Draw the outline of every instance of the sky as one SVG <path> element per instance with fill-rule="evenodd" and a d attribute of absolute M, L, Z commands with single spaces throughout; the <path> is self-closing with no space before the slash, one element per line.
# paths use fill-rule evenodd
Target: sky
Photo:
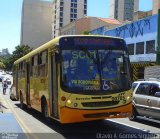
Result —
<path fill-rule="evenodd" d="M 21 17 L 22 1 L 24 0 L 1 0 L 0 5 L 0 50 L 7 48 L 11 54 L 15 49 L 16 46 L 20 44 Z M 88 0 L 88 7 L 87 15 L 90 16 L 107 18 L 109 15 L 109 10 L 108 6 L 109 0 Z M 139 6 L 139 10 L 145 10 L 143 11 L 151 10 L 152 8 L 152 0 L 139 0 L 140 2 Z"/>

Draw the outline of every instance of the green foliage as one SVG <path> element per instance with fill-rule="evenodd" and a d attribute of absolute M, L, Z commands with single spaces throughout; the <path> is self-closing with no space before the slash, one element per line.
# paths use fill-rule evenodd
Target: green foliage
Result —
<path fill-rule="evenodd" d="M 86 35 L 90 35 L 90 32 L 88 31 L 83 31 L 83 33 L 81 34 Z"/>
<path fill-rule="evenodd" d="M 0 62 L 0 69 L 5 69 L 5 66 L 3 62 Z"/>
<path fill-rule="evenodd" d="M 3 62 L 5 66 L 5 70 L 9 70 L 8 71 L 12 70 L 13 64 L 14 62 L 25 55 L 31 51 L 33 50 L 27 45 L 25 45 L 19 46 L 19 45 L 15 47 L 15 51 L 13 51 L 13 54 L 9 57 L 4 59 Z"/>

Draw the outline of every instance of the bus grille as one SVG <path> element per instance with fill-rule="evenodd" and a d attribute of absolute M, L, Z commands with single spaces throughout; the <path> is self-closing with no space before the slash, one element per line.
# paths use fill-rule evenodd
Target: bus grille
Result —
<path fill-rule="evenodd" d="M 89 114 L 85 114 L 83 115 L 85 119 L 86 118 L 99 118 L 103 117 L 116 116 L 120 114 L 120 112 L 110 112 L 106 113 L 101 113 Z"/>
<path fill-rule="evenodd" d="M 99 102 L 84 102 L 82 103 L 83 107 L 103 107 L 116 105 L 120 102 L 118 101 L 103 101 Z"/>

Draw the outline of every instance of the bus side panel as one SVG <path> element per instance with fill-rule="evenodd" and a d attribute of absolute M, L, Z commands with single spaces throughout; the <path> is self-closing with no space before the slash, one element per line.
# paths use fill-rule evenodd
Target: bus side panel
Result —
<path fill-rule="evenodd" d="M 25 85 L 25 79 L 26 78 L 22 77 L 18 79 L 18 93 L 20 97 L 20 93 L 22 93 L 23 99 L 23 103 L 26 104 L 26 98 Z"/>
<path fill-rule="evenodd" d="M 30 80 L 30 97 L 31 107 L 35 109 L 40 112 L 41 112 L 41 99 L 43 95 L 49 103 L 49 99 L 48 84 L 48 80 L 46 79 L 49 79 L 45 77 L 41 77 L 35 78 L 37 77 L 31 77 Z"/>

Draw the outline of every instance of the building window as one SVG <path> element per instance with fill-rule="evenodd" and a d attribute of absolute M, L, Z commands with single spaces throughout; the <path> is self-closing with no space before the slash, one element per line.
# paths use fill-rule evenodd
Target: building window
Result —
<path fill-rule="evenodd" d="M 72 9 L 74 6 L 74 4 L 72 2 L 71 5 Z"/>
<path fill-rule="evenodd" d="M 59 26 L 62 27 L 63 27 L 63 23 L 60 23 Z"/>
<path fill-rule="evenodd" d="M 63 22 L 63 18 L 60 18 L 60 22 Z"/>
<path fill-rule="evenodd" d="M 63 17 L 63 12 L 60 12 L 60 17 Z"/>
<path fill-rule="evenodd" d="M 63 11 L 63 7 L 60 7 L 60 11 Z"/>
<path fill-rule="evenodd" d="M 129 55 L 134 55 L 134 44 L 128 44 L 128 49 Z"/>
<path fill-rule="evenodd" d="M 62 5 L 64 4 L 61 0 L 60 5 L 60 6 L 64 6 Z"/>
<path fill-rule="evenodd" d="M 77 0 L 71 0 L 71 2 L 77 2 Z"/>
<path fill-rule="evenodd" d="M 144 42 L 138 42 L 140 43 L 136 43 L 136 54 L 144 54 Z"/>
<path fill-rule="evenodd" d="M 146 52 L 147 54 L 151 53 L 155 53 L 155 40 L 150 40 L 152 41 L 147 41 L 146 44 Z"/>
<path fill-rule="evenodd" d="M 73 18 L 73 14 L 70 14 L 70 17 Z"/>
<path fill-rule="evenodd" d="M 74 11 L 73 7 L 72 9 L 71 7 L 71 13 L 75 12 Z"/>

